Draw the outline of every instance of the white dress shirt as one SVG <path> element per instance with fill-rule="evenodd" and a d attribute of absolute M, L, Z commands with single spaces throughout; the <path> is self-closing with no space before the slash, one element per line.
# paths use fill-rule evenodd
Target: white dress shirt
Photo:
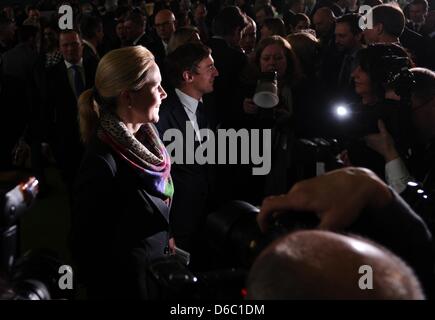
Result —
<path fill-rule="evenodd" d="M 409 181 L 414 181 L 413 177 L 410 174 L 401 158 L 397 158 L 386 163 L 385 168 L 385 174 L 387 183 L 397 192 L 399 193 L 403 192 L 406 188 Z"/>
<path fill-rule="evenodd" d="M 201 141 L 200 137 L 199 128 L 196 115 L 196 111 L 198 106 L 199 101 L 196 99 L 186 94 L 180 90 L 176 88 L 175 91 L 180 101 L 183 106 L 186 113 L 189 119 L 191 124 L 195 131 L 196 136 L 199 142 L 200 141 Z"/>

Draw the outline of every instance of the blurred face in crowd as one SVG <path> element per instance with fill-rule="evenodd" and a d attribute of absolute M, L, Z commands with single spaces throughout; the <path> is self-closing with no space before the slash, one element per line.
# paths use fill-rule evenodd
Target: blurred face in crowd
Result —
<path fill-rule="evenodd" d="M 316 12 L 313 17 L 313 22 L 317 35 L 322 38 L 328 36 L 328 34 L 332 31 L 334 23 L 333 17 L 331 16 L 332 14 L 329 9 L 323 8 L 319 8 Z"/>
<path fill-rule="evenodd" d="M 37 20 L 40 18 L 40 14 L 39 10 L 35 9 L 31 9 L 33 10 L 29 10 L 28 14 L 28 18 L 29 18 Z"/>
<path fill-rule="evenodd" d="M 196 19 L 204 19 L 207 15 L 207 9 L 205 5 L 201 3 L 199 3 L 196 7 L 194 13 Z"/>
<path fill-rule="evenodd" d="M 159 119 L 159 108 L 163 99 L 164 99 L 168 96 L 161 85 L 161 75 L 158 66 L 153 62 L 147 73 L 148 80 L 142 88 L 136 91 L 129 91 L 131 109 L 126 111 L 130 113 L 133 123 L 157 123 Z"/>
<path fill-rule="evenodd" d="M 255 48 L 256 42 L 256 30 L 255 21 L 254 24 L 251 23 L 244 29 L 240 43 L 240 47 L 247 53 L 248 53 L 252 52 Z"/>
<path fill-rule="evenodd" d="M 409 7 L 409 14 L 410 20 L 411 20 L 416 23 L 420 23 L 424 22 L 425 18 L 425 17 L 427 13 L 423 5 L 421 4 L 411 4 Z"/>
<path fill-rule="evenodd" d="M 264 48 L 265 49 L 261 52 L 260 59 L 260 68 L 261 72 L 277 71 L 278 75 L 278 78 L 283 78 L 286 72 L 287 68 L 287 61 L 284 50 L 279 44 L 271 44 Z"/>
<path fill-rule="evenodd" d="M 175 30 L 175 17 L 173 13 L 169 10 L 162 10 L 157 13 L 157 14 L 155 18 L 155 25 L 156 31 L 158 35 L 163 41 L 168 42 L 171 36 Z"/>
<path fill-rule="evenodd" d="M 196 66 L 196 70 L 191 75 L 191 81 L 190 85 L 197 94 L 197 96 L 201 96 L 205 94 L 213 92 L 214 88 L 214 80 L 219 74 L 214 64 L 214 60 L 210 54 L 208 57 L 204 59 Z"/>
<path fill-rule="evenodd" d="M 17 29 L 15 24 L 16 23 L 12 22 L 3 28 L 3 30 L 0 35 L 2 36 L 2 40 L 8 42 L 13 41 L 15 37 L 16 29 Z"/>
<path fill-rule="evenodd" d="M 267 16 L 264 10 L 259 10 L 256 14 L 256 23 L 260 26 L 262 26 L 264 21 L 267 17 Z"/>
<path fill-rule="evenodd" d="M 346 23 L 337 23 L 335 29 L 335 38 L 336 44 L 339 50 L 342 51 L 350 51 L 350 50 L 358 48 L 360 44 L 361 35 L 354 35 L 351 31 L 350 26 Z"/>
<path fill-rule="evenodd" d="M 97 43 L 100 44 L 103 42 L 104 35 L 103 26 L 102 24 L 99 24 L 99 26 L 97 30 L 96 29 L 96 33 Z"/>
<path fill-rule="evenodd" d="M 272 35 L 273 35 L 273 32 L 265 25 L 264 24 L 261 28 L 261 39 L 263 39 Z"/>
<path fill-rule="evenodd" d="M 304 13 L 305 9 L 305 5 L 304 0 L 300 0 L 299 2 L 294 3 L 294 4 L 291 9 L 295 13 Z"/>
<path fill-rule="evenodd" d="M 360 96 L 363 98 L 363 103 L 365 99 L 367 101 L 366 102 L 372 99 L 373 97 L 371 82 L 370 78 L 367 72 L 362 69 L 361 66 L 357 66 L 351 75 L 355 83 L 355 92 Z"/>
<path fill-rule="evenodd" d="M 61 33 L 59 37 L 59 49 L 63 56 L 64 60 L 70 63 L 75 64 L 81 60 L 83 52 L 83 47 L 82 42 L 79 36 L 76 32 L 70 32 L 66 33 Z"/>
<path fill-rule="evenodd" d="M 49 27 L 45 27 L 43 33 L 43 37 L 44 43 L 46 47 L 57 47 L 58 43 L 58 36 L 55 30 L 54 30 Z"/>
<path fill-rule="evenodd" d="M 381 23 L 376 25 L 374 25 L 373 28 L 365 28 L 363 31 L 363 35 L 365 43 L 368 44 L 378 43 L 379 42 L 380 30 L 382 27 Z"/>
<path fill-rule="evenodd" d="M 302 30 L 309 29 L 310 27 L 310 26 L 309 22 L 305 20 L 302 20 L 298 22 L 294 29 L 295 34 L 296 33 L 301 31 Z"/>
<path fill-rule="evenodd" d="M 412 109 L 412 115 L 415 126 L 417 129 L 421 138 L 426 141 L 435 138 L 435 96 L 425 101 L 421 101 L 412 95 L 411 99 Z"/>
<path fill-rule="evenodd" d="M 124 29 L 127 40 L 133 41 L 135 40 L 144 33 L 144 25 L 139 25 L 132 22 L 134 21 L 128 20 L 124 22 Z"/>
<path fill-rule="evenodd" d="M 117 36 L 121 41 L 122 42 L 127 40 L 126 36 L 125 27 L 124 29 L 124 24 L 125 23 L 121 22 L 116 25 L 116 34 Z"/>

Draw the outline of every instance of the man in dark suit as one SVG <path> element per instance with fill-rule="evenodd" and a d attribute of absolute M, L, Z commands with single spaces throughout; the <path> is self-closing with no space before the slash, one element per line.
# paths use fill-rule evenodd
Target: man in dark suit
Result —
<path fill-rule="evenodd" d="M 383 4 L 372 7 L 373 24 L 373 28 L 366 28 L 363 32 L 365 41 L 367 44 L 378 43 L 396 43 L 402 46 L 410 52 L 413 59 L 418 66 L 431 67 L 433 60 L 429 53 L 433 52 L 430 43 L 426 43 L 422 36 L 411 30 L 405 27 L 405 18 L 401 9 L 391 5 Z"/>
<path fill-rule="evenodd" d="M 408 22 L 406 26 L 410 29 L 416 32 L 421 34 L 422 28 L 425 22 L 425 19 L 427 15 L 428 11 L 428 2 L 425 0 L 414 0 L 409 3 L 409 5 L 408 12 L 410 21 Z"/>
<path fill-rule="evenodd" d="M 0 55 L 13 47 L 13 43 L 14 41 L 16 28 L 14 22 L 6 17 L 0 15 Z"/>
<path fill-rule="evenodd" d="M 202 245 L 204 245 L 204 240 L 201 233 L 203 229 L 206 215 L 213 206 L 214 175 L 212 166 L 208 164 L 199 164 L 195 159 L 192 164 L 184 160 L 192 156 L 199 145 L 206 142 L 201 137 L 200 129 L 215 129 L 216 124 L 210 102 L 203 96 L 213 91 L 214 81 L 218 74 L 209 48 L 200 43 L 189 43 L 178 48 L 168 56 L 166 66 L 168 74 L 176 90 L 168 93 L 168 98 L 164 100 L 160 108 L 159 119 L 157 125 L 161 138 L 165 140 L 165 132 L 169 129 L 178 129 L 183 135 L 182 163 L 174 162 L 171 169 L 171 175 L 173 179 L 175 191 L 171 210 L 171 227 L 177 246 L 192 253 L 192 260 L 194 267 L 201 268 L 201 263 L 197 260 L 203 258 Z M 169 144 L 175 144 L 171 141 L 165 141 L 169 151 Z M 188 135 L 189 131 L 193 135 Z"/>
<path fill-rule="evenodd" d="M 146 21 L 146 17 L 139 11 L 132 11 L 125 17 L 124 22 L 124 27 L 127 39 L 128 42 L 133 45 L 141 45 L 146 47 L 150 40 L 149 36 L 145 33 Z"/>
<path fill-rule="evenodd" d="M 96 62 L 84 61 L 83 56 L 83 44 L 79 35 L 76 31 L 70 30 L 61 32 L 59 39 L 59 47 L 64 59 L 47 71 L 47 86 L 46 101 L 44 105 L 44 118 L 47 123 L 48 136 L 48 140 L 53 150 L 55 158 L 67 187 L 71 190 L 75 175 L 83 154 L 83 147 L 80 139 L 78 121 L 78 108 L 77 104 L 80 94 L 85 90 L 93 87 L 96 68 Z"/>
<path fill-rule="evenodd" d="M 167 9 L 163 9 L 156 14 L 154 22 L 154 26 L 157 34 L 157 38 L 153 41 L 148 44 L 147 47 L 153 54 L 155 57 L 156 63 L 161 67 L 162 67 L 164 59 L 166 56 L 168 43 L 170 39 L 176 28 L 176 21 L 173 12 Z"/>
<path fill-rule="evenodd" d="M 221 10 L 214 20 L 213 25 L 213 30 L 214 36 L 210 39 L 208 44 L 212 50 L 216 65 L 220 75 L 215 84 L 215 92 L 217 99 L 216 103 L 219 105 L 218 114 L 218 120 L 223 127 L 232 128 L 238 128 L 242 127 L 243 112 L 242 107 L 244 97 L 243 96 L 240 82 L 241 74 L 247 62 L 247 58 L 242 52 L 240 48 L 240 41 L 242 32 L 248 23 L 246 19 L 238 7 L 230 6 Z"/>
<path fill-rule="evenodd" d="M 83 44 L 83 58 L 85 62 L 90 59 L 98 62 L 100 59 L 100 55 L 98 51 L 98 46 L 102 43 L 104 35 L 102 22 L 100 18 L 92 16 L 85 15 L 81 18 L 80 25 L 80 33 L 82 38 Z"/>

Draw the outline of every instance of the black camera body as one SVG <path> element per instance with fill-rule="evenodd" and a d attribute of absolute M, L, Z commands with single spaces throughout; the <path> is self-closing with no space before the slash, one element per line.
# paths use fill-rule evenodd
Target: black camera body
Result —
<path fill-rule="evenodd" d="M 271 228 L 265 235 L 260 231 L 256 219 L 259 209 L 245 201 L 231 201 L 212 213 L 208 215 L 206 223 L 207 245 L 214 268 L 210 271 L 194 273 L 175 256 L 171 256 L 154 261 L 149 269 L 166 299 L 188 298 L 196 300 L 211 299 L 227 299 L 242 300 L 245 283 L 249 270 L 256 258 L 270 243 L 292 231 L 300 229 L 314 229 L 320 221 L 315 213 L 303 212 L 292 212 L 275 219 L 270 223 Z"/>
<path fill-rule="evenodd" d="M 411 92 L 415 85 L 415 81 L 414 77 L 412 73 L 409 69 L 409 60 L 407 57 L 403 57 L 395 55 L 389 55 L 381 57 L 381 61 L 379 73 L 385 76 L 383 80 L 387 88 L 388 87 L 392 88 L 397 95 L 403 100 L 409 101 Z"/>
<path fill-rule="evenodd" d="M 38 181 L 32 177 L 25 182 L 17 185 L 9 191 L 2 194 L 0 200 L 0 275 L 3 281 L 0 290 L 0 299 L 5 300 L 48 300 L 54 298 L 70 298 L 69 293 L 60 289 L 58 283 L 59 274 L 58 273 L 59 267 L 63 264 L 56 254 L 48 250 L 31 250 L 22 255 L 19 254 L 19 228 L 20 218 L 26 213 L 33 203 L 38 193 Z"/>

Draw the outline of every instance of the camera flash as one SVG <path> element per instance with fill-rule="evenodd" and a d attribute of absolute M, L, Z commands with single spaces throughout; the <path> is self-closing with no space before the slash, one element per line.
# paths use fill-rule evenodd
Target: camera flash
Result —
<path fill-rule="evenodd" d="M 335 110 L 336 114 L 339 118 L 344 118 L 348 117 L 349 113 L 349 111 L 347 107 L 340 105 L 341 106 L 337 106 Z"/>

